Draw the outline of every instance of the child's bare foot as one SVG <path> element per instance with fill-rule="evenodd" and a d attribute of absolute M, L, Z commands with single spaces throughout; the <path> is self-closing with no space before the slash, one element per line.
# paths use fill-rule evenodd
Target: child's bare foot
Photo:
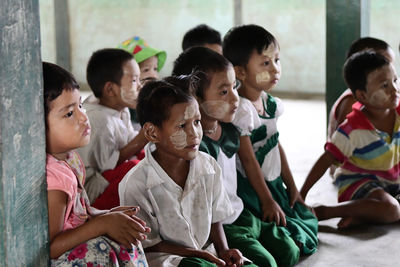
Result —
<path fill-rule="evenodd" d="M 359 225 L 363 223 L 362 221 L 356 218 L 352 217 L 345 217 L 340 220 L 337 225 L 338 227 L 338 229 L 345 229 L 350 227 Z"/>

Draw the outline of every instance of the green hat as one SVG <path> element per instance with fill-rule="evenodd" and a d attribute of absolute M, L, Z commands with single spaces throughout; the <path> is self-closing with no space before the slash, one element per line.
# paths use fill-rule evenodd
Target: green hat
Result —
<path fill-rule="evenodd" d="M 167 56 L 165 51 L 161 51 L 153 48 L 149 46 L 148 45 L 145 41 L 138 36 L 134 36 L 134 37 L 127 40 L 119 44 L 118 47 L 133 54 L 135 59 L 138 63 L 142 62 L 149 58 L 153 56 L 157 56 L 158 60 L 158 71 L 160 71 L 165 63 L 166 57 Z"/>

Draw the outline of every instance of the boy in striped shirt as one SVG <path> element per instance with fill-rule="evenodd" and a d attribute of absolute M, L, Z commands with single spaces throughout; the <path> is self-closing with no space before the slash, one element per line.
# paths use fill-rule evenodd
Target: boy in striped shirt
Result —
<path fill-rule="evenodd" d="M 304 200 L 309 190 L 335 161 L 339 161 L 341 165 L 334 174 L 335 184 L 338 188 L 338 199 L 341 203 L 335 206 L 326 206 L 322 205 L 314 208 L 316 215 L 320 221 L 341 216 L 341 219 L 337 227 L 342 228 L 362 223 L 391 223 L 400 220 L 400 121 L 399 86 L 396 72 L 392 64 L 383 56 L 371 51 L 365 51 L 354 54 L 346 61 L 344 67 L 344 79 L 358 101 L 353 106 L 353 110 L 335 132 L 330 141 L 325 144 L 325 151 L 311 169 L 301 190 L 301 194 Z"/>

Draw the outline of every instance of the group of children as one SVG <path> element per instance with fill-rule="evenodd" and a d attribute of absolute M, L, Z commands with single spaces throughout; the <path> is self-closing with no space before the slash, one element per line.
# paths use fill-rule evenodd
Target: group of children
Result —
<path fill-rule="evenodd" d="M 294 266 L 302 255 L 312 255 L 318 247 L 318 220 L 343 216 L 343 227 L 360 221 L 391 222 L 400 219 L 399 204 L 394 197 L 399 195 L 397 137 L 397 109 L 398 97 L 395 71 L 381 49 L 366 46 L 378 52 L 357 52 L 345 62 L 345 78 L 356 100 L 353 111 L 328 141 L 325 153 L 311 171 L 301 191 L 296 188 L 277 130 L 277 119 L 283 112 L 283 102 L 269 93 L 280 80 L 281 71 L 279 43 L 273 35 L 259 25 L 245 25 L 232 28 L 222 39 L 218 32 L 203 23 L 187 32 L 182 41 L 183 51 L 174 62 L 172 75 L 161 80 L 158 73 L 166 60 L 166 52 L 149 47 L 143 39 L 134 37 L 113 48 L 101 49 L 92 54 L 87 66 L 87 81 L 93 92 L 82 104 L 77 83 L 71 74 L 54 64 L 43 62 L 45 112 L 46 116 L 47 171 L 50 245 L 50 255 L 53 266 L 87 265 L 98 266 Z M 340 187 L 340 201 L 359 199 L 339 207 L 318 206 L 313 210 L 305 205 L 303 198 L 330 165 L 337 161 L 342 163 L 335 172 L 336 182 Z M 376 209 L 378 214 L 371 215 L 371 209 Z M 370 172 L 366 166 L 375 167 Z"/>

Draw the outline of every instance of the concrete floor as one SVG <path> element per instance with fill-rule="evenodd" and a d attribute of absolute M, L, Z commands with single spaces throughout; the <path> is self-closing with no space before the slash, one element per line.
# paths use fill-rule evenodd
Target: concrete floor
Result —
<path fill-rule="evenodd" d="M 313 255 L 302 258 L 297 266 L 307 267 L 312 266 L 320 267 L 353 266 L 373 267 L 378 266 L 400 266 L 400 223 L 389 225 L 367 225 L 345 230 L 338 230 L 336 225 L 340 219 L 336 218 L 325 221 L 319 223 L 319 250 Z M 310 169 L 323 151 L 326 133 L 325 102 L 316 100 L 296 100 L 282 99 L 286 108 L 279 121 L 278 128 L 280 132 L 280 141 L 285 150 L 297 185 L 299 189 L 303 183 Z M 315 186 L 309 192 L 306 201 L 311 206 L 321 203 L 326 204 L 337 204 L 337 191 L 332 183 L 332 179 L 327 172 Z"/>

